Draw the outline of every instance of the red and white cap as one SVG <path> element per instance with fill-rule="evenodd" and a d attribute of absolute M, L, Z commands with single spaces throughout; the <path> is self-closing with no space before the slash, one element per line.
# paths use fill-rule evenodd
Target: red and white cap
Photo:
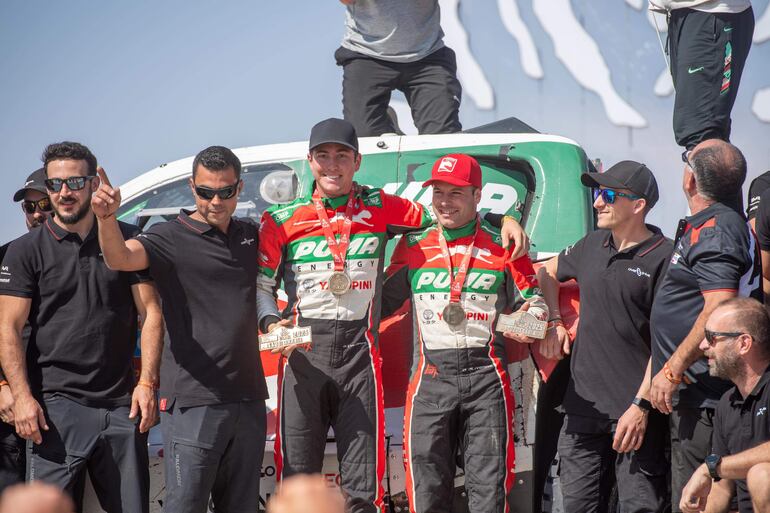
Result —
<path fill-rule="evenodd" d="M 479 188 L 482 186 L 481 169 L 475 158 L 465 154 L 450 154 L 438 159 L 434 164 L 432 169 L 431 178 L 423 183 L 423 187 L 429 186 L 436 182 L 443 182 L 458 186 L 473 186 Z"/>

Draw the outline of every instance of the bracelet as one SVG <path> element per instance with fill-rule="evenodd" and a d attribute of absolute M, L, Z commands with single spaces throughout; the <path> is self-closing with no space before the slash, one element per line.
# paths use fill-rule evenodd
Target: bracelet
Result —
<path fill-rule="evenodd" d="M 674 376 L 673 372 L 670 367 L 668 360 L 664 365 L 663 368 L 664 375 L 669 382 L 678 385 L 682 383 L 682 379 Z"/>
<path fill-rule="evenodd" d="M 4 386 L 10 386 L 8 382 L 9 381 L 4 380 L 0 380 L 0 388 Z"/>
<path fill-rule="evenodd" d="M 144 380 L 139 380 L 136 386 L 143 386 L 151 389 L 152 390 L 156 390 L 159 388 L 158 387 L 157 383 L 152 382 Z"/>
<path fill-rule="evenodd" d="M 562 327 L 566 327 L 560 318 L 555 318 L 555 320 L 549 320 L 547 324 L 547 330 L 551 330 L 557 327 L 561 326 Z"/>
<path fill-rule="evenodd" d="M 508 220 L 518 223 L 514 217 L 509 215 L 504 215 L 503 217 L 503 221 L 504 223 L 507 219 Z"/>

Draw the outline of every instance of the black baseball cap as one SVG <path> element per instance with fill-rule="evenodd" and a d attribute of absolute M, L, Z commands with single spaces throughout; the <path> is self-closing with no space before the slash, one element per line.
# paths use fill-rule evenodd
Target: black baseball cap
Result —
<path fill-rule="evenodd" d="M 47 189 L 45 185 L 46 173 L 44 168 L 40 168 L 28 176 L 23 187 L 16 192 L 13 197 L 14 202 L 22 201 L 27 190 L 33 190 L 48 195 Z"/>
<path fill-rule="evenodd" d="M 605 172 L 601 173 L 585 173 L 581 175 L 581 181 L 583 185 L 595 188 L 601 186 L 613 189 L 626 189 L 645 199 L 649 208 L 653 207 L 659 199 L 659 193 L 657 183 L 653 174 L 646 165 L 635 161 L 626 160 L 617 163 Z"/>
<path fill-rule="evenodd" d="M 317 123 L 311 130 L 309 145 L 309 151 L 322 144 L 329 143 L 337 143 L 349 147 L 358 153 L 358 138 L 355 129 L 352 124 L 344 120 L 336 118 L 330 118 Z"/>

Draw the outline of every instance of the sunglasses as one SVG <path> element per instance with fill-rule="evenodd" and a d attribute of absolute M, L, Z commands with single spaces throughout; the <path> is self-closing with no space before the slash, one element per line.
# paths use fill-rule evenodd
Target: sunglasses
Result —
<path fill-rule="evenodd" d="M 609 204 L 614 204 L 618 197 L 623 197 L 628 198 L 632 200 L 641 199 L 641 196 L 623 193 L 610 189 L 594 189 L 593 196 L 595 201 L 600 195 L 604 203 Z"/>
<path fill-rule="evenodd" d="M 22 208 L 25 213 L 30 215 L 35 213 L 36 209 L 42 212 L 49 212 L 53 209 L 49 198 L 46 197 L 36 201 L 28 200 L 24 200 L 21 204 Z"/>
<path fill-rule="evenodd" d="M 729 338 L 737 338 L 745 333 L 739 332 L 718 332 L 704 329 L 705 338 L 710 345 L 714 345 L 716 343 L 716 339 L 720 337 Z"/>
<path fill-rule="evenodd" d="M 684 150 L 681 155 L 682 162 L 686 164 L 692 168 L 692 165 L 690 161 L 690 156 L 692 152 L 692 150 Z"/>
<path fill-rule="evenodd" d="M 47 189 L 53 192 L 60 192 L 64 184 L 66 184 L 69 190 L 76 191 L 83 189 L 85 187 L 86 183 L 96 177 L 93 176 L 75 176 L 62 179 L 58 178 L 46 179 L 45 182 Z"/>
<path fill-rule="evenodd" d="M 237 194 L 240 180 L 232 185 L 216 189 L 203 186 L 195 186 L 195 191 L 197 196 L 205 200 L 212 200 L 216 195 L 222 200 L 226 200 L 232 198 Z"/>

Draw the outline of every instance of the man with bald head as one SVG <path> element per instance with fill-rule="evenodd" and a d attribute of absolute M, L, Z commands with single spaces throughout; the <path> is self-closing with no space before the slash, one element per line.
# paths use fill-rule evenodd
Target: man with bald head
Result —
<path fill-rule="evenodd" d="M 762 300 L 760 259 L 755 241 L 743 213 L 732 207 L 746 177 L 746 162 L 739 149 L 729 143 L 714 138 L 701 143 L 684 155 L 683 190 L 692 214 L 679 222 L 670 264 L 653 303 L 651 318 L 653 378 L 651 388 L 651 401 L 654 407 L 670 416 L 672 467 L 672 507 L 678 512 L 681 491 L 688 478 L 710 452 L 714 410 L 719 399 L 729 387 L 729 383 L 709 374 L 707 361 L 699 347 L 703 339 L 705 322 L 719 303 L 736 296 L 749 296 Z"/>
<path fill-rule="evenodd" d="M 699 346 L 708 360 L 709 374 L 732 382 L 735 386 L 723 395 L 716 408 L 711 453 L 695 471 L 682 492 L 681 507 L 686 513 L 701 511 L 728 511 L 733 493 L 737 494 L 738 508 L 741 513 L 767 511 L 770 506 L 770 425 L 768 421 L 770 401 L 770 317 L 762 304 L 751 298 L 733 298 L 719 305 L 707 320 L 704 337 Z"/>

